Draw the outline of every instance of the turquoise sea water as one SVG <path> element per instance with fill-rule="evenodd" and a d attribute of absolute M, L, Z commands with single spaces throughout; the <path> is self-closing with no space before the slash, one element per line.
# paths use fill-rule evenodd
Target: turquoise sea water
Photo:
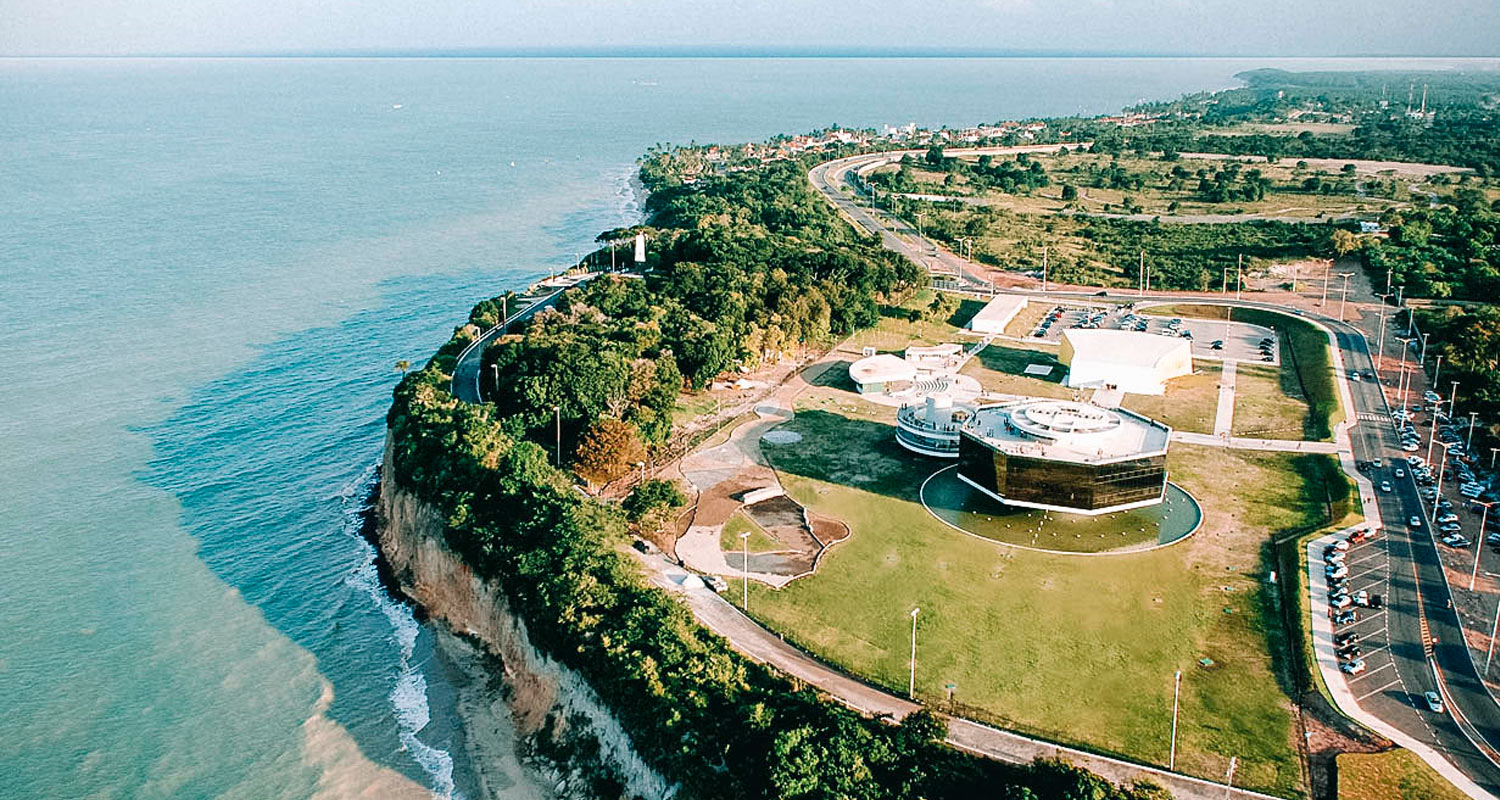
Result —
<path fill-rule="evenodd" d="M 829 125 L 963 124 L 1015 117 L 1111 111 L 1136 100 L 1233 85 L 1232 73 L 1255 66 L 1369 66 L 1371 62 L 1112 59 L 932 60 L 227 60 L 0 60 L 0 441 L 0 797 L 241 798 L 394 796 L 401 786 L 453 796 L 479 796 L 457 702 L 474 683 L 433 645 L 432 631 L 380 591 L 355 519 L 378 457 L 396 359 L 423 360 L 476 300 L 523 284 L 581 253 L 597 231 L 638 218 L 629 180 L 634 158 L 653 142 L 738 141 Z M 511 796 L 530 796 L 519 774 Z"/>

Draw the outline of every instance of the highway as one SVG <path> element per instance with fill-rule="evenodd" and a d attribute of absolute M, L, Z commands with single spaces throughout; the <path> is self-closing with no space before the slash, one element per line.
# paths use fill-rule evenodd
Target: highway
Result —
<path fill-rule="evenodd" d="M 1346 467 L 1381 459 L 1382 467 L 1367 474 L 1377 488 L 1383 480 L 1392 483 L 1392 492 L 1375 491 L 1374 508 L 1366 507 L 1367 518 L 1383 526 L 1383 535 L 1350 551 L 1351 590 L 1365 589 L 1385 596 L 1386 608 L 1378 612 L 1360 608 L 1363 618 L 1348 628 L 1360 632 L 1369 670 L 1348 683 L 1360 711 L 1375 717 L 1440 754 L 1486 792 L 1500 797 L 1500 707 L 1481 682 L 1454 611 L 1428 516 L 1399 443 L 1380 381 L 1349 381 L 1347 370 L 1369 373 L 1376 371 L 1365 330 L 1317 313 L 1294 311 L 1332 331 L 1346 374 L 1337 376 L 1352 404 Z M 849 173 L 884 157 L 878 154 L 851 157 L 821 164 L 809 171 L 810 182 L 859 228 L 878 236 L 883 245 L 935 273 L 950 275 L 974 289 L 1060 300 L 1102 293 L 1093 291 L 1049 291 L 997 288 L 984 269 L 936 246 L 905 222 L 856 202 L 861 192 L 849 179 Z M 1287 312 L 1287 306 L 1253 301 L 1232 301 L 1221 295 L 1127 293 L 1132 300 L 1195 301 Z M 1421 693 L 1439 688 L 1447 701 L 1446 714 L 1429 712 Z M 1316 612 L 1327 608 L 1327 595 L 1310 598 Z M 1469 536 L 1482 546 L 1482 532 L 1475 530 Z M 1398 465 L 1406 474 L 1401 480 L 1393 476 Z M 1422 521 L 1414 528 L 1407 523 L 1414 515 Z M 1318 648 L 1331 657 L 1331 647 L 1325 643 Z"/>
<path fill-rule="evenodd" d="M 537 285 L 552 289 L 549 293 L 538 296 L 520 295 L 521 305 L 502 322 L 485 331 L 462 351 L 456 360 L 450 386 L 451 393 L 459 400 L 469 403 L 482 403 L 479 380 L 483 351 L 489 342 L 508 331 L 511 326 L 526 320 L 541 310 L 551 306 L 566 289 L 584 282 L 593 277 L 594 273 L 550 279 Z"/>

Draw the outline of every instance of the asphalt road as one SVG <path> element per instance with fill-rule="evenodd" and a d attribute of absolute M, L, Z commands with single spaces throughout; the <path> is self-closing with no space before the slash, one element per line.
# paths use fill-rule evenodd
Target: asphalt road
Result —
<path fill-rule="evenodd" d="M 1361 632 L 1369 670 L 1351 681 L 1351 690 L 1363 709 L 1436 750 L 1487 791 L 1500 796 L 1500 706 L 1481 683 L 1452 606 L 1428 515 L 1399 445 L 1384 394 L 1377 381 L 1348 381 L 1357 422 L 1350 430 L 1351 453 L 1357 461 L 1383 460 L 1383 468 L 1369 474 L 1376 485 L 1389 479 L 1393 492 L 1377 492 L 1376 504 L 1385 523 L 1384 536 L 1350 552 L 1351 591 L 1362 588 L 1385 595 L 1386 609 L 1375 613 L 1362 610 L 1362 620 L 1348 628 Z M 936 272 L 949 273 L 976 288 L 994 287 L 970 264 L 922 237 L 908 224 L 856 203 L 857 189 L 847 181 L 848 172 L 870 157 L 858 156 L 821 164 L 808 173 L 813 185 L 860 227 L 879 237 L 885 246 Z M 1366 334 L 1352 325 L 1319 315 L 1304 313 L 1334 330 L 1345 367 L 1363 373 L 1375 371 Z M 1439 688 L 1447 701 L 1448 714 L 1428 712 L 1421 693 Z M 1097 293 L 1023 291 L 1027 296 L 1057 300 L 1073 299 Z M 1125 293 L 1133 299 L 1182 301 L 1184 296 Z M 1286 308 L 1268 303 L 1237 301 L 1233 305 L 1287 312 Z M 1397 464 L 1407 471 L 1405 479 L 1395 479 L 1392 472 Z M 1313 597 L 1314 608 L 1326 607 L 1327 597 Z M 1208 302 L 1225 303 L 1223 296 L 1204 296 Z M 1413 515 L 1422 519 L 1419 527 L 1406 524 Z M 1481 547 L 1482 531 L 1468 534 Z"/>
<path fill-rule="evenodd" d="M 562 287 L 529 303 L 510 315 L 504 323 L 493 327 L 485 332 L 461 352 L 455 364 L 450 390 L 456 398 L 467 403 L 482 403 L 478 381 L 482 352 L 489 342 L 503 334 L 512 326 L 529 318 L 539 311 L 552 305 L 568 287 Z"/>

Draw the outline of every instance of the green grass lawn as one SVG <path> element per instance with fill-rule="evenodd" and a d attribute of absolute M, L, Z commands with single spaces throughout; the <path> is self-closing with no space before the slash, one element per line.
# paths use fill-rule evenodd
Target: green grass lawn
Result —
<path fill-rule="evenodd" d="M 995 342 L 984 349 L 963 368 L 962 373 L 977 380 L 985 390 L 992 392 L 1067 399 L 1073 397 L 1074 392 L 1061 384 L 1068 370 L 1059 362 L 1056 349 L 1002 343 Z M 1030 364 L 1040 364 L 1054 367 L 1049 375 L 1042 377 L 1022 375 L 1025 369 Z"/>
<path fill-rule="evenodd" d="M 816 389 L 798 411 L 804 440 L 797 448 L 765 448 L 791 495 L 811 508 L 849 522 L 854 536 L 824 558 L 818 573 L 778 591 L 753 585 L 751 608 L 770 627 L 828 661 L 895 691 L 906 690 L 911 608 L 920 607 L 918 694 L 941 708 L 951 682 L 960 713 L 1057 740 L 1159 764 L 1167 761 L 1173 671 L 1184 670 L 1178 768 L 1219 779 L 1231 754 L 1241 759 L 1237 783 L 1289 795 L 1304 794 L 1289 702 L 1281 681 L 1287 645 L 1266 590 L 1265 542 L 1275 533 L 1322 522 L 1325 504 L 1310 500 L 1297 464 L 1308 457 L 1174 445 L 1168 460 L 1173 479 L 1205 504 L 1205 527 L 1187 541 L 1162 550 L 1105 557 L 1083 557 L 1019 551 L 954 532 L 935 520 L 914 499 L 921 477 L 942 465 L 900 451 L 878 419 L 883 410 L 858 410 L 839 420 L 855 404 L 818 396 Z"/>
<path fill-rule="evenodd" d="M 1331 441 L 1333 427 L 1346 418 L 1335 384 L 1328 335 L 1311 323 L 1296 316 L 1257 309 L 1235 308 L 1232 320 L 1274 329 L 1278 332 L 1281 363 L 1277 386 L 1284 397 L 1301 400 L 1307 409 L 1302 420 L 1302 436 L 1272 436 L 1266 438 L 1299 438 L 1316 441 Z M 1182 303 L 1148 307 L 1141 312 L 1147 314 L 1225 320 L 1229 307 L 1203 304 Z M 1253 374 L 1253 366 L 1241 365 L 1237 391 L 1235 433 L 1241 432 L 1239 397 L 1247 392 L 1243 383 L 1248 372 Z M 1256 419 L 1253 415 L 1265 411 L 1267 423 L 1275 423 L 1286 409 L 1252 409 L 1247 409 L 1247 418 Z"/>
<path fill-rule="evenodd" d="M 1338 800 L 1463 800 L 1466 795 L 1440 776 L 1418 757 L 1406 749 L 1398 749 L 1376 754 L 1346 754 L 1338 756 Z"/>
<path fill-rule="evenodd" d="M 725 552 L 740 552 L 747 541 L 749 551 L 753 553 L 762 553 L 775 552 L 786 548 L 742 512 L 736 511 L 727 521 L 721 533 L 721 549 Z M 740 540 L 741 533 L 749 533 L 746 542 Z"/>
<path fill-rule="evenodd" d="M 1122 404 L 1124 408 L 1160 421 L 1178 430 L 1200 433 L 1212 433 L 1218 405 L 1218 386 L 1223 370 L 1217 362 L 1199 361 L 1192 375 L 1173 379 L 1167 385 L 1165 395 L 1149 395 L 1127 394 Z"/>
<path fill-rule="evenodd" d="M 1310 411 L 1306 401 L 1283 390 L 1282 369 L 1272 365 L 1242 363 L 1237 366 L 1235 408 L 1232 426 L 1234 435 L 1276 439 L 1299 440 L 1303 437 Z"/>

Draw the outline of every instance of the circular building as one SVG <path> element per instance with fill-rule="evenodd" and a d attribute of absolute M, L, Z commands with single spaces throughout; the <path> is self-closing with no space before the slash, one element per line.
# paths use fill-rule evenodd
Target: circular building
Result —
<path fill-rule="evenodd" d="M 1027 399 L 980 407 L 964 423 L 959 431 L 958 477 L 972 487 L 1008 505 L 1087 515 L 1097 515 L 1161 503 L 1168 483 L 1165 462 L 1170 427 L 1135 413 L 1063 400 Z"/>
<path fill-rule="evenodd" d="M 952 395 L 945 393 L 934 393 L 926 396 L 923 402 L 901 406 L 897 414 L 896 441 L 906 449 L 925 456 L 953 459 L 959 458 L 959 430 L 973 413 L 973 407 L 965 405 L 955 405 Z"/>

